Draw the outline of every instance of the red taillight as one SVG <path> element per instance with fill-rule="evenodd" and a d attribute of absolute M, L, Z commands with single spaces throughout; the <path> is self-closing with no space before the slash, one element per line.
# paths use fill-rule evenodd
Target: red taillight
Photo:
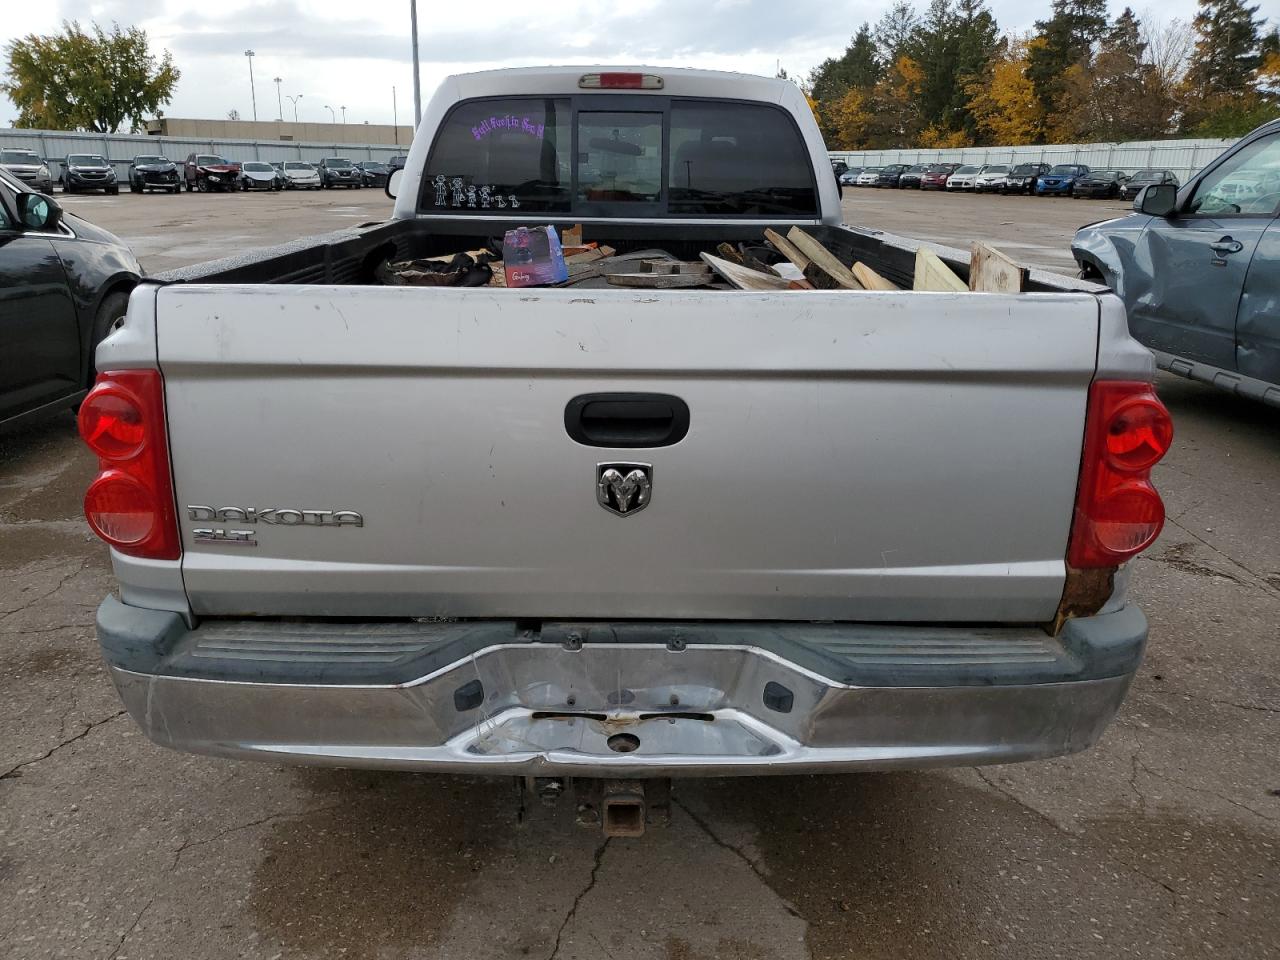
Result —
<path fill-rule="evenodd" d="M 659 90 L 664 89 L 664 80 L 661 76 L 639 73 L 606 72 L 585 74 L 580 77 L 579 87 L 583 89 L 614 89 Z"/>
<path fill-rule="evenodd" d="M 1116 567 L 1146 549 L 1159 535 L 1165 519 L 1164 504 L 1150 481 L 1150 469 L 1165 455 L 1172 441 L 1173 427 L 1169 413 L 1156 396 L 1151 383 L 1097 381 L 1090 388 L 1084 448 L 1073 526 L 1067 559 L 1069 566 L 1079 569 Z"/>
<path fill-rule="evenodd" d="M 85 494 L 85 514 L 94 533 L 120 552 L 145 558 L 175 560 L 181 555 L 174 507 L 165 429 L 162 380 L 158 371 L 119 371 L 103 373 L 80 407 L 78 418 L 80 434 L 99 459 L 99 473 Z"/>

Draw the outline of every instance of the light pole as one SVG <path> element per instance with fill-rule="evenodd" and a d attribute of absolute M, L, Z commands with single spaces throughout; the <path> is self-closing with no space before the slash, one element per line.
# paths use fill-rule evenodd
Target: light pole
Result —
<path fill-rule="evenodd" d="M 296 96 L 288 96 L 287 98 L 291 100 L 295 116 L 295 123 L 298 122 L 297 103 L 298 100 L 302 99 L 303 95 L 300 94 Z"/>
<path fill-rule="evenodd" d="M 256 90 L 254 86 L 253 70 L 252 65 L 255 52 L 251 49 L 247 49 L 244 54 L 248 60 L 251 84 L 251 95 L 253 107 L 253 117 L 255 122 L 257 121 L 256 106 Z"/>
<path fill-rule="evenodd" d="M 416 0 L 410 0 L 411 21 L 414 92 L 415 131 L 420 122 L 421 112 L 419 66 L 419 45 Z"/>
<path fill-rule="evenodd" d="M 398 145 L 398 117 L 396 97 L 396 89 L 394 84 L 392 88 L 393 102 L 393 132 L 395 144 Z"/>
<path fill-rule="evenodd" d="M 274 82 L 277 86 L 278 101 L 279 115 L 278 119 L 282 122 L 283 120 L 283 116 L 281 96 L 281 88 L 282 78 L 278 76 L 274 78 Z"/>
<path fill-rule="evenodd" d="M 336 124 L 336 113 L 332 107 L 328 105 L 324 105 L 324 109 L 330 109 L 332 122 Z"/>
<path fill-rule="evenodd" d="M 344 126 L 346 121 L 345 114 L 346 108 L 343 104 L 340 108 L 343 118 L 342 124 L 343 122 Z"/>

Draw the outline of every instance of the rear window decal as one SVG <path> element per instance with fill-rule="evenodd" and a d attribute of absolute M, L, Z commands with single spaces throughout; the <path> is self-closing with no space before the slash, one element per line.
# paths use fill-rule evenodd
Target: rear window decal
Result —
<path fill-rule="evenodd" d="M 434 206 L 441 208 L 491 209 L 495 207 L 499 209 L 519 209 L 522 205 L 515 194 L 505 195 L 496 192 L 492 185 L 479 185 L 468 183 L 466 177 L 448 177 L 440 173 L 430 181 L 434 192 Z"/>
<path fill-rule="evenodd" d="M 517 130 L 539 139 L 545 139 L 545 124 L 534 121 L 529 116 L 519 117 L 509 115 L 501 117 L 491 117 L 481 121 L 478 125 L 471 127 L 471 132 L 475 140 L 480 141 L 496 130 Z"/>

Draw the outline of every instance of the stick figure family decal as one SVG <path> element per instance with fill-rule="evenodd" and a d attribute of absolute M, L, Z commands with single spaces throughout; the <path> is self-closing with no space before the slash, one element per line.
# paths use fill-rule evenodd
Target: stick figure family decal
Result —
<path fill-rule="evenodd" d="M 435 207 L 442 207 L 480 209 L 518 209 L 522 206 L 515 194 L 505 195 L 497 193 L 492 185 L 468 184 L 463 177 L 447 177 L 442 174 L 434 177 L 431 182 L 435 196 Z"/>

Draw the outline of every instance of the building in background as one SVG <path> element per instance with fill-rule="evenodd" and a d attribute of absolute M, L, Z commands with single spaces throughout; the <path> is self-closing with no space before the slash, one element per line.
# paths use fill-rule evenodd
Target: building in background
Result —
<path fill-rule="evenodd" d="M 401 145 L 407 149 L 413 138 L 413 129 L 409 126 L 355 123 L 311 123 L 307 122 L 226 120 L 161 117 L 147 122 L 146 131 L 149 135 L 197 139 L 224 139 L 298 141 L 302 142 Z"/>

